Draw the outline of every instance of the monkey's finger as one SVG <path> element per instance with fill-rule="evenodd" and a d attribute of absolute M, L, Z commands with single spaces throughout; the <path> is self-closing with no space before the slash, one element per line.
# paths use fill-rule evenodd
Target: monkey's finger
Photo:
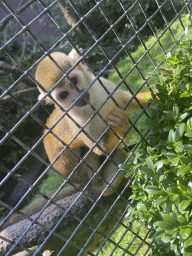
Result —
<path fill-rule="evenodd" d="M 124 111 L 117 107 L 115 107 L 111 112 L 109 115 L 117 116 L 117 117 L 121 118 L 122 121 L 128 124 L 128 117 L 126 113 Z"/>
<path fill-rule="evenodd" d="M 107 120 L 110 120 L 115 121 L 120 124 L 122 123 L 124 124 L 128 124 L 128 118 L 126 114 L 126 113 L 123 112 L 123 115 L 122 113 L 118 113 L 118 115 L 114 115 L 114 113 L 110 113 L 107 118 Z"/>
<path fill-rule="evenodd" d="M 110 120 L 107 121 L 108 125 L 112 125 L 110 126 L 117 128 L 122 131 L 125 132 L 127 132 L 128 128 L 128 125 L 126 124 L 121 124 L 123 123 L 120 124 L 117 122 Z"/>

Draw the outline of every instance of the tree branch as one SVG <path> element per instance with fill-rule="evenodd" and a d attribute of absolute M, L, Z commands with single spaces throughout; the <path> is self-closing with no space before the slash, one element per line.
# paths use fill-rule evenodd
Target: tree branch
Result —
<path fill-rule="evenodd" d="M 31 92 L 37 91 L 37 88 L 28 88 L 30 89 L 21 90 L 17 92 L 12 93 L 16 98 L 22 96 L 23 94 L 28 95 L 26 94 L 31 94 Z M 12 97 L 8 95 L 3 98 L 1 99 L 4 100 L 8 100 L 12 99 Z"/>
<path fill-rule="evenodd" d="M 109 212 L 108 212 L 117 197 L 115 193 L 111 196 L 101 198 L 95 206 L 93 204 L 98 196 L 92 193 L 88 193 L 89 198 L 80 192 L 78 192 L 57 201 L 57 205 L 52 205 L 46 208 L 34 224 L 30 228 L 28 231 L 20 241 L 18 245 L 11 254 L 21 251 L 21 246 L 25 248 L 30 248 L 33 246 L 40 245 L 46 238 L 50 232 L 64 215 L 67 209 L 74 203 L 71 209 L 70 209 L 49 240 L 40 252 L 41 255 L 46 250 L 51 250 L 57 255 L 67 241 L 68 244 L 64 251 L 65 255 L 70 256 L 76 256 L 89 238 L 94 233 L 88 244 L 84 249 L 87 254 L 85 255 L 93 255 L 92 252 L 94 252 L 103 241 L 113 228 L 115 229 L 119 226 L 118 223 L 123 217 L 127 203 L 124 197 L 119 197 Z M 35 219 L 39 213 L 35 213 L 30 218 L 22 220 L 4 229 L 0 234 L 0 252 L 4 254 L 10 250 L 12 246 L 24 233 L 31 223 L 31 221 Z M 86 217 L 74 234 L 74 231 L 86 215 Z M 68 238 L 73 234 L 73 238 L 69 243 Z M 110 238 L 106 238 L 112 243 L 115 244 Z M 126 190 L 126 193 L 130 194 L 130 190 Z M 127 198 L 128 194 L 122 194 Z M 91 208 L 91 211 L 87 217 L 87 214 Z"/>
<path fill-rule="evenodd" d="M 12 14 L 8 14 L 5 18 L 1 20 L 0 25 L 0 31 L 2 31 L 5 27 L 8 22 L 13 18 Z M 30 5 L 37 0 L 30 0 L 20 8 L 18 8 L 15 12 L 16 14 L 20 14 L 22 12 Z"/>

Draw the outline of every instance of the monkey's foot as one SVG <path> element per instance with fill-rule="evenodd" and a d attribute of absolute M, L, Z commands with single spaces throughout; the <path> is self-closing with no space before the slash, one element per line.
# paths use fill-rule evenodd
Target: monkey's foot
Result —
<path fill-rule="evenodd" d="M 108 114 L 106 118 L 107 123 L 113 127 L 118 128 L 120 131 L 127 132 L 128 128 L 128 117 L 126 113 L 124 111 L 117 107 L 114 107 Z"/>

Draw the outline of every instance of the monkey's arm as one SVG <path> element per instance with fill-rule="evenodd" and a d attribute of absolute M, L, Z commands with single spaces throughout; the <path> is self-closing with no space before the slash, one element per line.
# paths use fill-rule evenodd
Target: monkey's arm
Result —
<path fill-rule="evenodd" d="M 121 138 L 126 135 L 127 137 L 126 133 L 128 130 L 128 113 L 136 111 L 141 109 L 141 108 L 138 103 L 135 99 L 132 100 L 124 112 L 122 109 L 130 99 L 131 95 L 124 91 L 119 90 L 115 97 L 119 105 L 122 108 L 117 107 L 113 107 L 108 113 L 106 117 L 106 122 L 107 120 L 108 125 L 111 125 L 111 127 L 116 134 Z M 115 134 L 110 130 L 106 133 L 106 138 L 108 138 L 104 144 L 103 143 L 103 148 L 107 153 L 112 151 L 115 147 L 118 144 L 119 140 Z M 151 93 L 149 92 L 144 92 L 146 93 L 141 93 L 137 95 L 137 98 L 142 106 L 146 106 L 147 102 L 145 98 L 151 98 Z"/>
<path fill-rule="evenodd" d="M 126 109 L 126 111 L 124 111 L 117 107 L 112 108 L 107 115 L 106 120 L 108 124 L 115 128 L 117 128 L 116 130 L 117 134 L 121 137 L 127 132 L 128 128 L 128 118 L 127 113 L 128 113 L 140 110 L 141 109 L 136 99 L 133 99 Z M 143 93 L 139 93 L 137 96 L 137 98 L 141 105 L 144 106 L 147 104 L 146 99 L 147 98 L 151 98 L 151 93 L 149 92 L 145 92 Z M 121 91 L 122 94 L 120 99 L 118 102 L 122 108 L 123 108 L 130 98 L 130 95 L 126 93 Z"/>

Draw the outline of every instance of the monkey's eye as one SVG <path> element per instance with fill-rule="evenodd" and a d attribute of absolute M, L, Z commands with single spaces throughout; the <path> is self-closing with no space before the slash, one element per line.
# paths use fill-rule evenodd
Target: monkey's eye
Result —
<path fill-rule="evenodd" d="M 64 100 L 66 99 L 69 93 L 66 91 L 62 91 L 59 96 L 60 96 L 61 99 Z"/>
<path fill-rule="evenodd" d="M 73 76 L 75 77 L 70 78 L 70 80 L 73 86 L 76 86 L 78 81 L 77 77 Z"/>

